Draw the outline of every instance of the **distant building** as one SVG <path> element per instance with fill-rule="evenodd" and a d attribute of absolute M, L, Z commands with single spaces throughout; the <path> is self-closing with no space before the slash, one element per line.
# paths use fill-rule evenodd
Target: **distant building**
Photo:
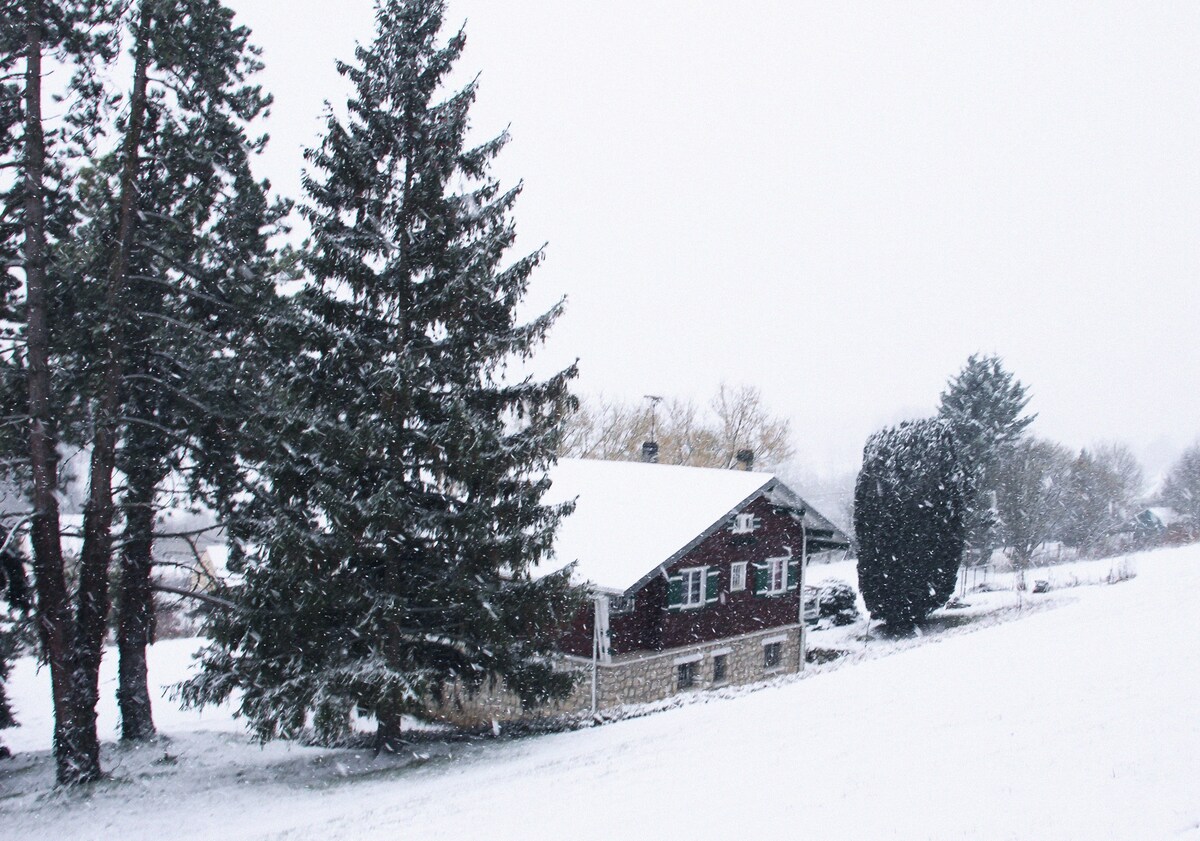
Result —
<path fill-rule="evenodd" d="M 1200 539 L 1200 531 L 1183 515 L 1169 507 L 1156 506 L 1142 509 L 1123 530 L 1131 534 L 1135 545 L 1143 547 L 1186 544 Z"/>

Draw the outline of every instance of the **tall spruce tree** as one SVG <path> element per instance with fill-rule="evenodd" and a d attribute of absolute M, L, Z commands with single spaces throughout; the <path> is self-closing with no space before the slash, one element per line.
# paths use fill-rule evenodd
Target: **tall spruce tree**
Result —
<path fill-rule="evenodd" d="M 215 373 L 240 367 L 230 356 L 229 322 L 248 299 L 261 294 L 262 226 L 273 216 L 247 169 L 247 151 L 259 143 L 246 138 L 242 125 L 266 106 L 261 93 L 243 80 L 258 64 L 245 44 L 245 31 L 231 27 L 232 13 L 213 0 L 145 0 L 132 4 L 81 2 L 22 3 L 26 51 L 25 126 L 19 147 L 25 174 L 14 191 L 22 199 L 25 341 L 7 360 L 6 382 L 19 381 L 29 394 L 29 473 L 38 622 L 54 688 L 58 777 L 62 783 L 87 782 L 101 776 L 95 719 L 102 640 L 107 629 L 116 491 L 124 477 L 126 527 L 121 607 L 121 712 L 142 711 L 145 716 L 125 715 L 126 735 L 151 733 L 143 653 L 150 606 L 148 560 L 155 484 L 210 422 L 211 397 L 224 381 Z M 70 593 L 57 510 L 57 443 L 81 439 L 86 429 L 90 457 L 82 553 L 71 573 L 79 582 Z M 81 68 L 71 79 L 75 105 L 57 134 L 41 136 L 40 56 L 53 50 Z M 112 61 L 116 33 L 124 33 L 132 55 L 132 81 L 119 104 L 89 69 Z M 118 148 L 105 158 L 93 155 L 108 139 Z M 214 463 L 209 454 L 192 462 Z"/>
<path fill-rule="evenodd" d="M 905 631 L 926 619 L 929 613 L 945 604 L 953 593 L 964 545 L 965 483 L 962 467 L 957 457 L 953 432 L 946 422 L 929 418 L 878 431 L 868 440 L 855 491 L 855 528 L 858 545 L 858 573 L 861 591 L 869 612 L 894 630 Z"/>
<path fill-rule="evenodd" d="M 1030 399 L 1027 388 L 1004 368 L 1002 359 L 998 356 L 972 354 L 960 372 L 948 382 L 947 388 L 941 395 L 938 416 L 951 424 L 957 451 L 967 479 L 967 547 L 985 562 L 995 547 L 997 522 L 993 503 L 998 481 L 997 467 L 1006 449 L 1014 444 L 1037 415 L 1022 415 Z"/>
<path fill-rule="evenodd" d="M 149 100 L 137 190 L 144 213 L 133 231 L 130 255 L 126 333 L 117 465 L 126 481 L 120 504 L 124 522 L 118 594 L 119 703 L 123 740 L 141 740 L 154 735 L 145 653 L 153 625 L 152 565 L 156 515 L 164 502 L 162 488 L 168 476 L 186 478 L 184 503 L 204 500 L 217 510 L 233 491 L 224 473 L 236 462 L 237 431 L 254 405 L 242 377 L 252 366 L 254 337 L 275 303 L 268 237 L 287 207 L 268 203 L 265 184 L 254 181 L 249 164 L 262 141 L 246 136 L 247 126 L 270 102 L 247 78 L 260 67 L 245 28 L 232 26 L 233 12 L 215 0 L 175 0 L 171 15 L 161 22 L 152 41 L 152 66 L 173 75 L 172 97 L 154 89 Z M 107 254 L 106 216 L 101 214 L 93 252 Z"/>
<path fill-rule="evenodd" d="M 15 281 L 23 294 L 16 325 L 5 324 L 4 373 L 4 419 L 23 426 L 24 455 L 12 463 L 12 475 L 25 483 L 30 504 L 29 525 L 37 627 L 42 656 L 49 665 L 55 725 L 54 742 L 57 780 L 65 784 L 88 782 L 100 777 L 99 746 L 95 733 L 95 694 L 91 678 L 103 629 L 106 583 L 97 564 L 81 571 L 73 594 L 68 588 L 58 503 L 60 488 L 58 445 L 71 436 L 62 411 L 65 401 L 58 352 L 63 332 L 70 327 L 54 314 L 65 296 L 55 250 L 69 240 L 74 220 L 71 175 L 93 139 L 106 100 L 93 69 L 113 57 L 118 4 L 93 0 L 31 0 L 4 4 L 0 32 L 7 48 L 0 56 L 5 83 L 18 78 L 19 128 L 7 130 L 3 149 L 18 175 L 3 191 L 6 247 L 14 236 L 21 243 L 15 265 L 22 275 L 7 274 L 10 288 Z M 45 119 L 44 60 L 71 68 L 69 106 L 60 121 Z"/>
<path fill-rule="evenodd" d="M 506 364 L 531 354 L 561 311 L 561 305 L 525 324 L 515 314 L 541 252 L 501 265 L 515 235 L 509 215 L 520 188 L 501 190 L 488 168 L 508 137 L 465 148 L 474 82 L 438 101 L 444 79 L 465 45 L 462 31 L 439 45 L 442 0 L 383 0 L 376 5 L 377 39 L 356 51 L 357 63 L 338 66 L 355 88 L 345 121 L 330 115 L 324 142 L 308 154 L 306 216 L 313 229 L 305 264 L 312 279 L 295 302 L 300 323 L 288 368 L 276 383 L 278 412 L 263 433 L 262 483 L 235 532 L 234 563 L 245 583 L 231 593 L 239 607 L 215 616 L 201 674 L 180 689 L 188 703 L 215 702 L 240 689 L 240 709 L 261 739 L 297 736 L 310 716 L 323 740 L 343 734 L 355 709 L 376 717 L 378 749 L 396 747 L 402 715 L 426 713 L 452 687 L 472 690 L 499 680 L 529 704 L 567 693 L 572 683 L 545 660 L 561 623 L 575 611 L 578 595 L 563 575 L 534 579 L 530 566 L 547 550 L 564 507 L 541 505 L 545 469 L 554 457 L 574 367 L 543 381 L 507 379 Z"/>

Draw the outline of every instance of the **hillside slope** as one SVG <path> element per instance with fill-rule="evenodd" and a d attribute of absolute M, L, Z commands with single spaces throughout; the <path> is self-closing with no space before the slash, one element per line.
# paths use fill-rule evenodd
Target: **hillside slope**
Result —
<path fill-rule="evenodd" d="M 206 725 L 171 719 L 180 729 L 170 742 L 142 752 L 111 751 L 105 759 L 117 778 L 87 795 L 49 791 L 45 756 L 20 756 L 0 772 L 0 823 L 13 838 L 396 839 L 486 838 L 591 839 L 743 838 L 748 839 L 1200 839 L 1200 616 L 1193 603 L 1200 586 L 1200 546 L 1142 555 L 1134 581 L 1063 591 L 1064 606 L 966 634 L 957 634 L 743 697 L 722 698 L 604 727 L 543 737 L 418 747 L 419 761 L 375 761 L 368 754 L 271 745 L 261 750 L 231 732 L 197 732 Z"/>

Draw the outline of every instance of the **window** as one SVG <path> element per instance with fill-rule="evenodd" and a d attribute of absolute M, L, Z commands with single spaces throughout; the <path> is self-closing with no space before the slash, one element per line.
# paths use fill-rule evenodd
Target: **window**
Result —
<path fill-rule="evenodd" d="M 692 661 L 678 664 L 678 688 L 683 689 L 695 687 L 696 682 L 696 671 L 697 661 Z"/>
<path fill-rule="evenodd" d="M 787 555 L 783 557 L 769 558 L 762 561 L 756 561 L 751 565 L 753 570 L 753 591 L 756 596 L 775 596 L 797 590 L 799 578 L 799 560 L 793 557 L 789 549 L 785 548 Z"/>
<path fill-rule="evenodd" d="M 776 558 L 767 560 L 768 568 L 768 586 L 767 591 L 770 593 L 779 593 L 784 592 L 787 588 L 787 558 Z"/>
<path fill-rule="evenodd" d="M 764 669 L 772 669 L 777 668 L 781 665 L 782 659 L 782 643 L 777 642 L 768 643 L 763 646 L 764 658 Z"/>
<path fill-rule="evenodd" d="M 815 587 L 805 586 L 803 596 L 803 613 L 805 622 L 811 625 L 817 623 L 820 618 L 820 605 L 819 590 Z"/>
<path fill-rule="evenodd" d="M 746 580 L 747 562 L 736 562 L 731 565 L 731 570 L 730 591 L 732 592 L 745 590 L 746 586 Z"/>
<path fill-rule="evenodd" d="M 713 656 L 713 683 L 718 684 L 726 682 L 727 678 L 727 655 L 723 654 Z"/>
<path fill-rule="evenodd" d="M 742 513 L 736 515 L 734 521 L 731 531 L 735 534 L 745 534 L 753 532 L 759 524 L 758 519 L 752 514 Z"/>
<path fill-rule="evenodd" d="M 698 607 L 704 605 L 704 568 L 694 568 L 680 571 L 683 578 L 682 600 L 681 604 L 683 608 Z"/>
<path fill-rule="evenodd" d="M 667 577 L 667 609 L 673 611 L 697 609 L 719 601 L 721 590 L 721 573 L 719 568 L 706 566 L 683 569 Z"/>
<path fill-rule="evenodd" d="M 623 614 L 632 612 L 635 607 L 635 596 L 609 596 L 609 606 L 610 614 Z"/>

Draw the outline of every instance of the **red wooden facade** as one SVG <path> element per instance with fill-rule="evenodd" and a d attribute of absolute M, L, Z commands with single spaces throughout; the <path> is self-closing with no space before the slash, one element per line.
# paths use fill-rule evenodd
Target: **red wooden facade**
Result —
<path fill-rule="evenodd" d="M 621 610 L 616 598 L 609 616 L 609 652 L 614 656 L 663 650 L 724 639 L 775 627 L 794 625 L 799 621 L 800 599 L 798 568 L 806 536 L 800 522 L 802 513 L 774 502 L 765 495 L 758 495 L 710 529 L 699 541 L 660 568 L 647 571 L 647 578 L 624 594 L 626 600 L 632 598 L 632 609 Z M 581 611 L 560 644 L 565 652 L 583 657 L 592 657 L 595 609 L 590 606 Z M 699 606 L 680 605 L 681 571 L 707 568 Z M 744 588 L 732 589 L 732 566 L 739 563 L 746 563 Z M 770 560 L 783 564 L 784 575 L 774 582 L 767 581 Z M 782 584 L 779 592 L 765 593 L 771 583 Z"/>

